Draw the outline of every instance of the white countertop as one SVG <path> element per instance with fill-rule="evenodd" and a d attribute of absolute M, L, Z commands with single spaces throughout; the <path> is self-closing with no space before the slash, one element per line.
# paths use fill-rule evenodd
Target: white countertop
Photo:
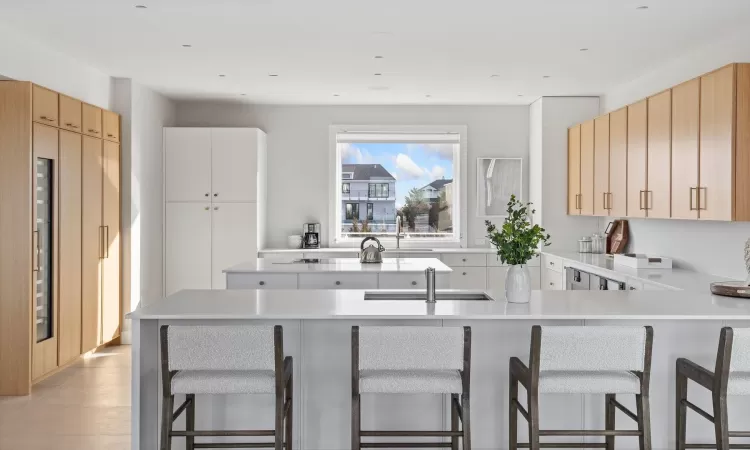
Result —
<path fill-rule="evenodd" d="M 480 254 L 495 254 L 496 250 L 487 247 L 479 248 L 438 248 L 387 248 L 387 252 L 394 253 L 428 253 L 433 252 L 438 254 L 451 253 Z M 335 248 L 329 248 L 307 249 L 302 248 L 296 249 L 266 249 L 257 251 L 259 255 L 266 254 L 276 254 L 291 253 L 296 254 L 303 253 L 307 254 L 322 253 L 326 253 L 330 254 L 337 253 L 356 253 L 360 252 L 360 247 L 337 247 Z"/>
<path fill-rule="evenodd" d="M 189 319 L 193 320 L 236 319 L 433 319 L 457 319 L 594 320 L 750 320 L 750 300 L 715 296 L 696 292 L 658 291 L 532 291 L 530 304 L 510 304 L 505 302 L 501 293 L 490 292 L 498 301 L 439 301 L 431 306 L 422 301 L 403 300 L 391 301 L 364 300 L 364 291 L 358 290 L 183 290 L 129 314 L 132 319 Z"/>
<path fill-rule="evenodd" d="M 710 293 L 710 283 L 718 281 L 730 281 L 729 278 L 706 274 L 680 268 L 664 269 L 637 269 L 614 264 L 613 258 L 603 254 L 546 251 L 542 253 L 562 258 L 565 266 L 570 266 L 599 275 L 625 281 L 632 279 L 661 286 L 669 289 Z"/>
<path fill-rule="evenodd" d="M 249 262 L 244 263 L 222 270 L 226 273 L 347 273 L 424 273 L 427 268 L 431 267 L 435 269 L 436 273 L 451 273 L 452 269 L 436 258 L 384 258 L 382 263 L 362 263 L 356 258 L 321 259 L 321 263 L 292 263 L 293 257 L 287 261 L 281 262 L 276 259 L 270 260 L 259 258 L 257 263 Z"/>

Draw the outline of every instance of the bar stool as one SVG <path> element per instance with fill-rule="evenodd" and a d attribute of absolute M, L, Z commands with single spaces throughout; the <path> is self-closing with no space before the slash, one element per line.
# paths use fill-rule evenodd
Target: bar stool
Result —
<path fill-rule="evenodd" d="M 653 332 L 651 327 L 549 327 L 534 326 L 532 330 L 530 358 L 528 367 L 517 357 L 510 358 L 510 388 L 509 449 L 515 450 L 520 447 L 537 450 L 541 447 L 580 448 L 603 448 L 613 450 L 615 436 L 639 436 L 639 450 L 651 450 L 649 391 Z M 594 394 L 605 394 L 605 430 L 540 430 L 539 415 L 539 393 Z M 606 436 L 606 443 L 540 443 L 540 436 Z M 615 409 L 619 409 L 638 424 L 638 430 L 615 430 Z M 529 432 L 529 443 L 517 443 L 517 424 L 519 411 L 528 422 Z M 637 413 L 633 413 L 616 400 L 616 394 L 636 394 Z M 518 400 L 518 383 L 524 386 L 527 392 L 527 410 L 522 407 Z"/>
<path fill-rule="evenodd" d="M 363 327 L 353 326 L 352 331 L 352 407 L 351 429 L 352 450 L 364 448 L 392 448 L 447 447 L 458 450 L 461 436 L 464 450 L 470 450 L 470 399 L 471 327 Z M 397 393 L 408 394 L 420 393 L 451 394 L 451 431 L 361 431 L 360 393 Z M 451 437 L 451 443 L 438 442 L 422 443 L 408 442 L 384 443 L 362 442 L 362 437 Z M 459 421 L 462 426 L 459 431 Z"/>
<path fill-rule="evenodd" d="M 274 448 L 280 450 L 285 446 L 290 450 L 292 445 L 292 404 L 293 368 L 291 356 L 284 357 L 282 326 L 162 326 L 160 330 L 162 386 L 163 392 L 160 450 L 170 450 L 172 437 L 186 437 L 186 450 L 201 448 Z M 195 430 L 195 394 L 276 394 L 275 430 Z M 195 443 L 195 437 L 228 437 L 273 436 L 275 442 L 245 443 Z M 173 423 L 186 410 L 186 431 L 173 431 Z M 185 394 L 186 400 L 174 411 L 174 394 Z"/>
<path fill-rule="evenodd" d="M 750 395 L 750 328 L 733 329 L 729 326 L 721 329 L 714 373 L 687 359 L 681 358 L 676 361 L 676 400 L 677 418 L 676 422 L 677 450 L 683 450 L 687 448 L 716 448 L 720 450 L 727 450 L 731 448 L 748 448 L 747 445 L 730 445 L 729 437 L 750 437 L 750 432 L 737 431 L 733 432 L 728 430 L 727 395 Z M 714 424 L 716 444 L 686 444 L 686 415 L 688 407 Z M 687 380 L 691 380 L 711 391 L 714 416 L 687 400 Z"/>

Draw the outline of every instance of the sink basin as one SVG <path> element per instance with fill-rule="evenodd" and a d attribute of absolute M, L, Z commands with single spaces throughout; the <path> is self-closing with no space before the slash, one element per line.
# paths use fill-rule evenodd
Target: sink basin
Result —
<path fill-rule="evenodd" d="M 382 291 L 366 291 L 364 295 L 364 300 L 369 301 L 426 301 L 426 292 L 422 291 Z M 482 291 L 437 291 L 435 295 L 437 301 L 495 301 L 490 295 Z"/>

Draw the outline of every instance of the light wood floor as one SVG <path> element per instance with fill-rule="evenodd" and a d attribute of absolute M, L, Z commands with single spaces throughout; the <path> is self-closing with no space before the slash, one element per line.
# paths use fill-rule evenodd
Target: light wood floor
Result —
<path fill-rule="evenodd" d="M 128 450 L 130 446 L 130 378 L 130 346 L 121 346 L 107 349 L 83 360 L 55 375 L 35 385 L 30 396 L 22 397 L 0 397 L 0 449 L 27 450 Z"/>

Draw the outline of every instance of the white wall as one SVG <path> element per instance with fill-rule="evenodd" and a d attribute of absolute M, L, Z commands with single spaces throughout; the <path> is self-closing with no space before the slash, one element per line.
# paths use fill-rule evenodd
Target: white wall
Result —
<path fill-rule="evenodd" d="M 33 41 L 31 37 L 0 27 L 0 74 L 5 77 L 21 81 L 30 81 L 106 109 L 112 109 L 112 89 L 110 76 L 96 69 L 63 54 L 59 53 Z"/>
<path fill-rule="evenodd" d="M 744 243 L 750 236 L 750 223 L 732 223 L 680 220 L 629 219 L 631 233 L 630 250 L 672 257 L 678 266 L 691 268 L 702 272 L 739 279 L 746 279 L 743 256 Z M 750 27 L 746 27 L 704 45 L 665 63 L 639 78 L 607 92 L 603 99 L 602 112 L 613 110 L 732 62 L 750 62 Z"/>
<path fill-rule="evenodd" d="M 485 237 L 483 219 L 476 218 L 476 158 L 483 156 L 524 157 L 524 180 L 528 180 L 528 106 L 467 107 L 453 106 L 426 106 L 422 107 L 402 106 L 256 106 L 225 102 L 179 102 L 177 108 L 177 126 L 259 127 L 268 134 L 268 212 L 266 220 L 269 247 L 286 247 L 286 235 L 299 233 L 304 222 L 320 222 L 324 231 L 323 243 L 327 244 L 329 196 L 329 126 L 336 124 L 375 125 L 468 125 L 468 244 L 473 245 L 475 239 Z M 524 186 L 524 192 L 528 192 L 528 186 Z"/>

